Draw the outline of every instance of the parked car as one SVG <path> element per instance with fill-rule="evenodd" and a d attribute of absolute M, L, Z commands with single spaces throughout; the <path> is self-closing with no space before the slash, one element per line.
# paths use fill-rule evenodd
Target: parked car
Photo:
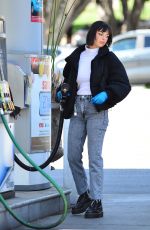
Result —
<path fill-rule="evenodd" d="M 63 68 L 65 64 L 65 58 L 71 54 L 75 49 L 76 48 L 75 46 L 67 45 L 65 46 L 63 46 L 59 47 L 60 51 L 60 54 L 56 57 L 55 62 L 55 66 L 58 68 Z"/>
<path fill-rule="evenodd" d="M 141 29 L 139 30 L 129 31 L 125 33 L 115 36 L 114 35 L 112 46 L 111 44 L 110 50 L 111 50 L 116 54 L 123 64 L 126 70 L 131 84 L 145 84 L 150 83 L 150 29 Z M 74 47 L 70 48 L 65 48 L 64 46 L 63 51 L 60 55 L 57 56 L 55 63 L 56 68 L 57 68 L 61 74 L 65 64 L 65 57 L 69 55 L 74 49 Z"/>
<path fill-rule="evenodd" d="M 62 74 L 64 66 L 65 66 L 65 58 L 71 54 L 74 50 L 76 47 L 69 45 L 66 45 L 62 46 L 57 46 L 56 50 L 55 51 L 54 69 L 54 76 L 52 78 L 52 88 L 57 88 L 60 83 L 62 82 L 63 78 Z M 51 47 L 50 46 L 47 53 L 47 46 L 44 46 L 43 49 L 43 54 L 45 55 L 49 55 L 51 56 L 53 52 L 51 49 Z"/>
<path fill-rule="evenodd" d="M 55 61 L 54 59 L 55 67 L 56 71 L 62 72 L 65 65 L 65 58 L 71 54 L 74 50 L 76 47 L 69 44 L 67 45 L 61 46 L 57 46 L 55 52 Z M 43 54 L 45 55 L 49 55 L 51 56 L 53 51 L 52 51 L 50 47 L 49 48 L 47 53 L 47 49 L 46 44 L 43 48 Z"/>
<path fill-rule="evenodd" d="M 145 84 L 150 83 L 150 29 L 141 29 L 139 30 L 129 31 L 120 35 L 118 35 L 113 38 L 113 42 L 111 48 L 113 52 L 117 55 L 124 65 L 128 75 L 131 84 Z"/>
<path fill-rule="evenodd" d="M 43 55 L 48 55 L 52 56 L 54 51 L 54 47 L 52 51 L 51 47 L 49 47 L 47 51 L 47 45 L 44 45 L 43 50 Z M 62 53 L 61 49 L 58 45 L 55 50 L 55 57 L 56 57 Z"/>

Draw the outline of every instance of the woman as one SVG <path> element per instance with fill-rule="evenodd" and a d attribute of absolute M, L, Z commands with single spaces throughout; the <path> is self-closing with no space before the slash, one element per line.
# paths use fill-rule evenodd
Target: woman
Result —
<path fill-rule="evenodd" d="M 109 25 L 102 21 L 96 21 L 91 26 L 88 32 L 86 40 L 86 45 L 82 45 L 75 50 L 71 55 L 66 58 L 66 64 L 63 72 L 64 82 L 69 84 L 70 90 L 69 95 L 64 106 L 64 118 L 70 120 L 68 139 L 68 159 L 79 197 L 76 204 L 72 209 L 72 214 L 77 214 L 85 212 L 85 218 L 97 218 L 103 216 L 102 199 L 103 175 L 103 165 L 102 150 L 103 142 L 108 123 L 108 109 L 112 107 L 125 98 L 131 90 L 131 87 L 124 67 L 120 61 L 113 52 L 110 52 L 108 47 L 112 44 L 112 32 Z M 87 179 L 82 161 L 82 153 L 86 137 L 88 141 L 89 171 L 90 184 L 88 185 Z M 60 101 L 62 96 L 59 88 L 57 92 L 57 101 Z"/>

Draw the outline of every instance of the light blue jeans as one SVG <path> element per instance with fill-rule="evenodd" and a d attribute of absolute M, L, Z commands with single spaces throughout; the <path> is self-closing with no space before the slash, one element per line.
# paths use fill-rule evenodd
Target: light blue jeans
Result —
<path fill-rule="evenodd" d="M 89 189 L 90 191 L 90 195 L 92 199 L 102 199 L 103 181 L 103 166 L 102 149 L 104 137 L 108 124 L 108 110 L 97 112 L 94 106 L 90 101 L 90 96 L 77 96 L 75 107 L 75 114 L 71 117 L 70 121 L 68 137 L 68 160 L 72 173 L 75 183 L 78 194 L 80 195 Z M 88 184 L 87 177 L 83 165 L 82 156 L 83 148 L 85 141 L 87 135 L 88 150 L 89 164 L 89 186 Z"/>

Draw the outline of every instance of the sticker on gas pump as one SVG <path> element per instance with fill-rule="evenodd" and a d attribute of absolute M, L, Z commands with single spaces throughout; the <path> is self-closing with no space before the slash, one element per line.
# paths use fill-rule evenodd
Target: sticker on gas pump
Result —
<path fill-rule="evenodd" d="M 39 95 L 39 102 L 40 100 L 39 107 L 39 112 L 40 116 L 46 116 L 50 115 L 51 107 L 51 96 L 50 92 L 40 92 Z"/>

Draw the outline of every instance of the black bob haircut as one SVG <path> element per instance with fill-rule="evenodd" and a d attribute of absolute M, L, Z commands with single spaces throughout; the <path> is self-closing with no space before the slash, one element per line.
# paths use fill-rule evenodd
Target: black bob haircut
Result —
<path fill-rule="evenodd" d="M 110 26 L 106 23 L 102 21 L 97 21 L 95 22 L 91 25 L 87 34 L 86 41 L 86 43 L 89 47 L 89 45 L 93 45 L 94 43 L 95 38 L 96 34 L 97 31 L 101 31 L 104 32 L 108 31 L 109 35 L 108 40 L 106 44 L 109 47 L 111 45 L 112 41 L 112 31 Z"/>

